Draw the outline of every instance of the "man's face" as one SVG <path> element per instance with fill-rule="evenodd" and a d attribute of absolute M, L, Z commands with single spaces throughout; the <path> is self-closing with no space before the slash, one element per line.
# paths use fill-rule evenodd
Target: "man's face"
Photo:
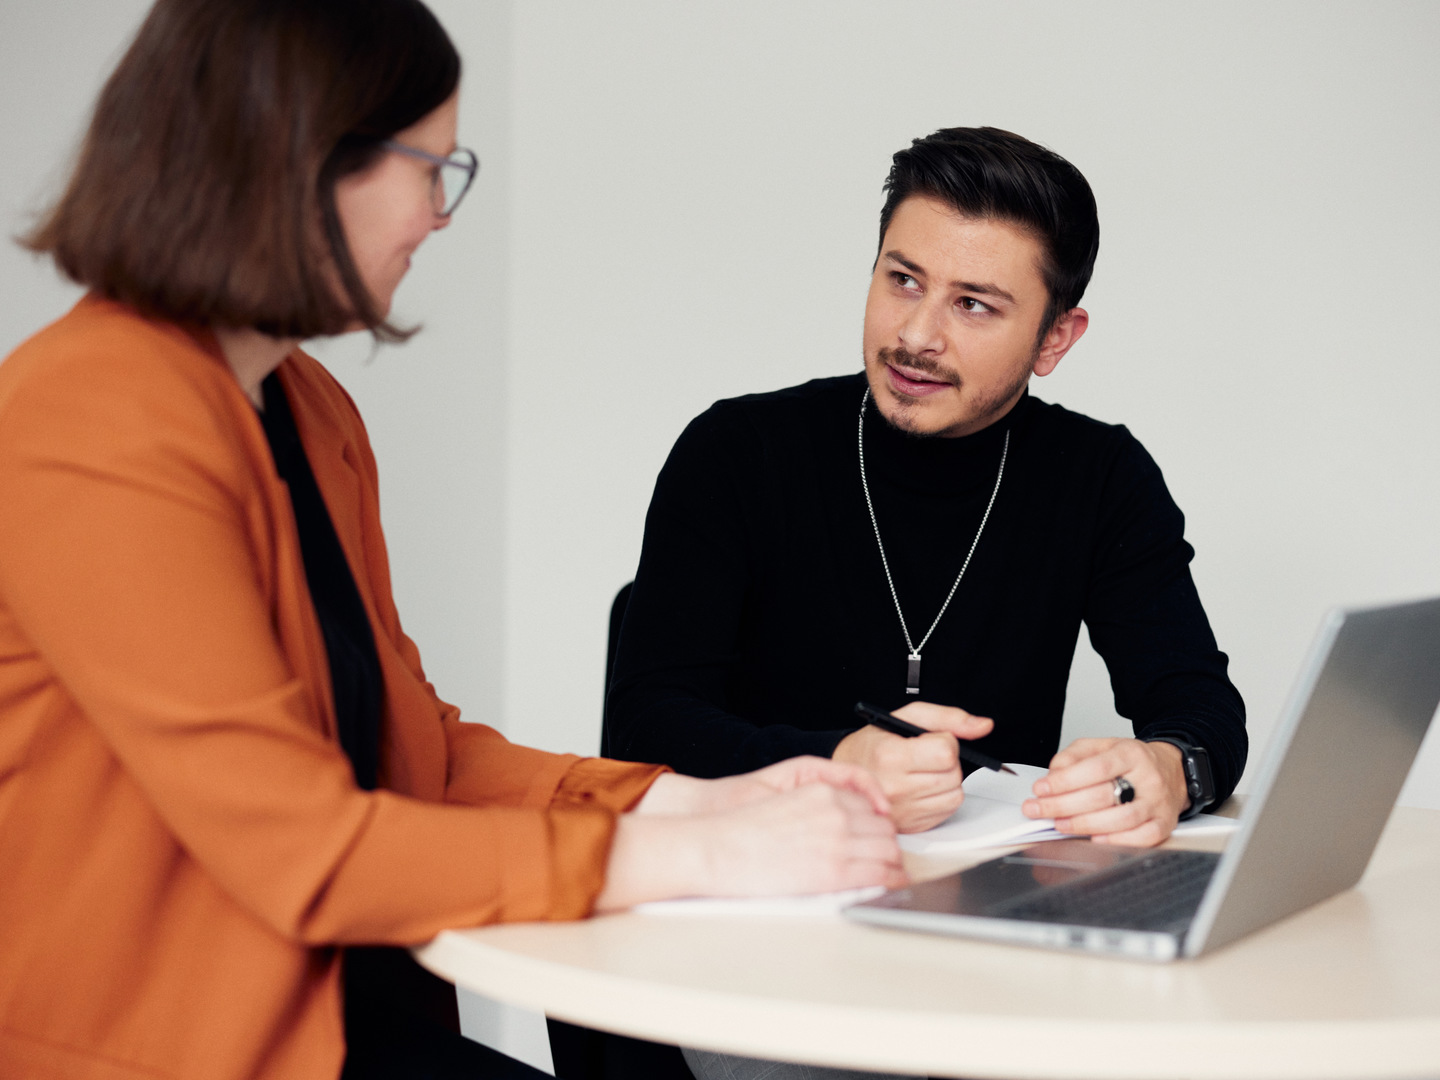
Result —
<path fill-rule="evenodd" d="M 1084 329 L 1088 316 L 1078 307 L 1062 316 L 1037 347 L 1036 339 L 1049 297 L 1040 270 L 1043 251 L 1038 241 L 1004 221 L 963 216 L 944 203 L 926 196 L 911 196 L 896 208 L 884 237 L 867 298 L 864 331 L 864 354 L 867 378 L 878 408 L 892 425 L 915 434 L 959 437 L 981 430 L 1004 416 L 1021 397 L 1031 374 L 1047 375 Z"/>

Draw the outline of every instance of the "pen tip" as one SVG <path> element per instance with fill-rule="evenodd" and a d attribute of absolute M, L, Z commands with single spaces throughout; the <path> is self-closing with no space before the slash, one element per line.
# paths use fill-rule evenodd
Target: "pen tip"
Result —
<path fill-rule="evenodd" d="M 1013 775 L 1019 775 L 1007 765 L 1002 764 L 999 769 L 999 771 Z"/>

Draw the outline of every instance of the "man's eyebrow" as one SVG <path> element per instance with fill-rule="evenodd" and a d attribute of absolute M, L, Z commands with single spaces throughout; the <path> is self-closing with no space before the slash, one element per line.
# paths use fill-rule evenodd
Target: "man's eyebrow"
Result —
<path fill-rule="evenodd" d="M 884 257 L 902 266 L 914 274 L 923 275 L 923 268 L 907 259 L 897 251 L 890 250 L 884 253 Z"/>
<path fill-rule="evenodd" d="M 967 292 L 979 293 L 1000 299 L 1012 305 L 1016 303 L 1015 298 L 1007 291 L 992 283 L 953 281 L 949 283 L 952 288 Z"/>
<path fill-rule="evenodd" d="M 977 293 L 994 297 L 1013 305 L 1016 301 L 1013 295 L 1006 290 L 993 283 L 958 281 L 949 282 L 950 287 L 961 291 Z M 884 253 L 885 258 L 898 264 L 916 275 L 924 275 L 924 269 L 896 251 L 892 250 Z"/>

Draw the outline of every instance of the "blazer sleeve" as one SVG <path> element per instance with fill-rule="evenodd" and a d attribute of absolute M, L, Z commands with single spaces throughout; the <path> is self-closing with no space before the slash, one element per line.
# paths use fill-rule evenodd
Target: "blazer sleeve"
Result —
<path fill-rule="evenodd" d="M 279 645 L 271 561 L 259 549 L 277 532 L 237 446 L 258 438 L 225 379 L 198 379 L 148 355 L 148 344 L 105 339 L 65 375 L 11 381 L 0 407 L 0 579 L 3 607 L 72 707 L 120 765 L 116 781 L 135 789 L 134 822 L 154 821 L 239 904 L 283 935 L 310 943 L 419 942 L 448 926 L 585 915 L 602 884 L 616 806 L 572 796 L 573 760 L 532 768 L 533 799 L 480 807 L 431 804 L 385 791 L 361 792 L 336 741 L 325 735 L 312 694 Z M 456 787 L 478 797 L 511 753 L 487 753 L 492 765 L 456 771 Z M 548 800 L 533 785 L 548 769 L 555 779 Z M 493 741 L 498 735 L 460 733 L 460 743 Z"/>

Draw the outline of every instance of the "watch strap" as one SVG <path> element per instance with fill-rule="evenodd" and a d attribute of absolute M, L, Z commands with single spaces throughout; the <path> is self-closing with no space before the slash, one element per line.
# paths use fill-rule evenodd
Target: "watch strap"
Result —
<path fill-rule="evenodd" d="M 1206 810 L 1214 801 L 1215 795 L 1213 773 L 1210 767 L 1208 752 L 1202 747 L 1195 746 L 1177 737 L 1161 735 L 1145 738 L 1144 742 L 1163 742 L 1174 746 L 1181 752 L 1182 764 L 1190 805 L 1179 814 L 1179 821 L 1187 820 Z"/>

